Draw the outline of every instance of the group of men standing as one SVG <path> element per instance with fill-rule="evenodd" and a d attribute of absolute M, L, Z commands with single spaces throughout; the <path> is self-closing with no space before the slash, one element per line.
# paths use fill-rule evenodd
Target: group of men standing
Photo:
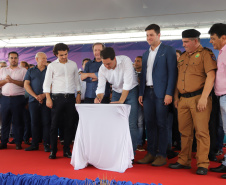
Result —
<path fill-rule="evenodd" d="M 216 24 L 212 26 L 209 32 L 214 49 L 221 50 L 217 62 L 211 50 L 203 47 L 200 43 L 200 32 L 194 29 L 182 31 L 182 40 L 185 51 L 177 61 L 175 49 L 162 43 L 160 39 L 160 26 L 152 24 L 145 29 L 148 43 L 151 47 L 142 55 L 142 69 L 138 87 L 138 80 L 130 58 L 124 55 L 116 56 L 113 48 L 104 46 L 101 42 L 93 45 L 94 60 L 88 61 L 80 78 L 86 82 L 85 103 L 110 103 L 110 83 L 112 87 L 112 94 L 111 103 L 125 103 L 131 105 L 131 112 L 129 118 L 129 124 L 134 153 L 137 147 L 138 123 L 138 102 L 143 106 L 148 146 L 147 145 L 148 154 L 137 162 L 143 164 L 151 163 L 152 166 L 162 166 L 166 164 L 169 128 L 168 121 L 169 105 L 173 102 L 178 111 L 179 130 L 181 134 L 181 150 L 177 162 L 168 166 L 173 169 L 191 169 L 191 155 L 194 130 L 197 141 L 197 152 L 196 156 L 198 169 L 196 173 L 200 175 L 206 175 L 208 170 L 209 162 L 208 156 L 210 144 L 210 138 L 208 125 L 212 106 L 210 93 L 214 85 L 216 95 L 220 97 L 221 113 L 226 134 L 226 108 L 225 103 L 226 89 L 225 82 L 226 78 L 225 74 L 226 32 L 226 24 Z M 32 126 L 32 145 L 24 150 L 38 150 L 38 137 L 37 129 L 40 121 L 43 125 L 43 134 L 45 150 L 50 151 L 49 145 L 51 145 L 50 159 L 56 159 L 58 129 L 60 125 L 64 125 L 64 156 L 71 158 L 70 143 L 73 137 L 72 131 L 77 115 L 74 104 L 81 102 L 81 90 L 78 69 L 76 63 L 68 59 L 69 47 L 62 43 L 54 45 L 53 53 L 58 59 L 46 67 L 47 56 L 43 53 L 37 53 L 36 57 L 37 63 L 36 67 L 27 71 L 18 66 L 18 54 L 14 52 L 9 53 L 10 66 L 0 70 L 0 74 L 3 98 L 2 103 L 2 135 L 0 149 L 7 148 L 10 123 L 13 122 L 16 145 L 16 149 L 21 149 L 22 139 L 20 133 L 22 128 L 20 124 L 21 116 L 19 107 L 24 103 L 24 87 L 30 95 L 29 104 Z M 221 167 L 210 169 L 217 172 L 226 172 L 226 155 Z M 75 101 L 75 91 L 77 91 L 77 96 Z M 11 113 L 13 118 L 11 121 Z M 48 132 L 50 129 L 50 137 Z"/>

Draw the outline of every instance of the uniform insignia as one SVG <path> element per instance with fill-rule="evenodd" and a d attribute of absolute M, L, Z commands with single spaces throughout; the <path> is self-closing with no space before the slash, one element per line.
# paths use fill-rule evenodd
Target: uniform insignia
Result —
<path fill-rule="evenodd" d="M 215 62 L 216 60 L 216 58 L 214 54 L 212 53 L 210 53 L 211 57 Z"/>
<path fill-rule="evenodd" d="M 214 54 L 211 49 L 210 49 L 206 47 L 203 48 L 207 50 L 208 50 L 212 59 L 212 60 L 216 61 L 216 58 Z"/>
<path fill-rule="evenodd" d="M 200 53 L 196 54 L 195 58 L 197 58 L 201 55 L 199 54 Z"/>
<path fill-rule="evenodd" d="M 179 60 L 178 63 L 185 61 L 183 60 Z"/>

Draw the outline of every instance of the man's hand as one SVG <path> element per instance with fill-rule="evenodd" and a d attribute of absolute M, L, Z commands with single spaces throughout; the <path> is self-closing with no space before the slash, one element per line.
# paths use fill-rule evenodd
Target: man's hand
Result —
<path fill-rule="evenodd" d="M 168 95 L 165 95 L 164 101 L 164 105 L 168 105 L 172 103 L 172 96 Z"/>
<path fill-rule="evenodd" d="M 81 102 L 81 94 L 77 94 L 76 101 L 77 104 L 80 104 Z"/>
<path fill-rule="evenodd" d="M 143 106 L 143 96 L 139 96 L 138 100 L 141 106 Z"/>
<path fill-rule="evenodd" d="M 88 76 L 88 74 L 86 73 L 81 73 L 81 80 L 85 80 Z"/>
<path fill-rule="evenodd" d="M 39 101 L 40 104 L 44 103 L 43 102 L 44 97 L 45 99 L 45 94 L 40 94 L 38 95 L 34 98 L 38 101 Z"/>
<path fill-rule="evenodd" d="M 98 81 L 98 78 L 92 78 L 92 81 Z"/>
<path fill-rule="evenodd" d="M 53 103 L 51 98 L 47 98 L 46 101 L 46 106 L 50 108 L 50 110 L 53 106 Z"/>
<path fill-rule="evenodd" d="M 96 103 L 101 103 L 101 101 L 97 96 L 94 100 L 94 103 L 98 104 Z"/>
<path fill-rule="evenodd" d="M 13 79 L 8 75 L 7 74 L 6 79 L 7 83 L 12 83 Z"/>
<path fill-rule="evenodd" d="M 207 103 L 207 98 L 205 98 L 201 97 L 198 102 L 197 107 L 198 111 L 202 112 L 203 111 L 206 109 Z"/>
<path fill-rule="evenodd" d="M 179 99 L 175 99 L 177 100 L 174 100 L 174 105 L 177 110 L 178 106 Z"/>

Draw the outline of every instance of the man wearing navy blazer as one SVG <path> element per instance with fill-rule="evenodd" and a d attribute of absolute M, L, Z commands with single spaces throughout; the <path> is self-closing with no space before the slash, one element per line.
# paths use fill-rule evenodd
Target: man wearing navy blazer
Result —
<path fill-rule="evenodd" d="M 146 156 L 137 163 L 144 164 L 150 163 L 154 166 L 162 166 L 166 164 L 166 153 L 168 142 L 168 126 L 167 122 L 168 112 L 168 105 L 172 103 L 172 99 L 177 79 L 177 64 L 176 53 L 175 49 L 160 42 L 160 27 L 155 24 L 151 24 L 145 29 L 148 43 L 151 47 L 143 54 L 142 65 L 142 73 L 140 81 L 139 102 L 144 108 L 144 115 L 146 127 L 147 135 L 147 141 L 148 145 L 147 148 L 148 152 Z"/>

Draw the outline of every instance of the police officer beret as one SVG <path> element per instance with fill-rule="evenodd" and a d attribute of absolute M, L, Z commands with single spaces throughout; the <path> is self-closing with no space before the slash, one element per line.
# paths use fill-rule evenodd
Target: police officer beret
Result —
<path fill-rule="evenodd" d="M 198 31 L 194 29 L 187 29 L 189 30 L 184 30 L 182 33 L 182 38 L 195 38 L 199 37 L 201 33 Z"/>

